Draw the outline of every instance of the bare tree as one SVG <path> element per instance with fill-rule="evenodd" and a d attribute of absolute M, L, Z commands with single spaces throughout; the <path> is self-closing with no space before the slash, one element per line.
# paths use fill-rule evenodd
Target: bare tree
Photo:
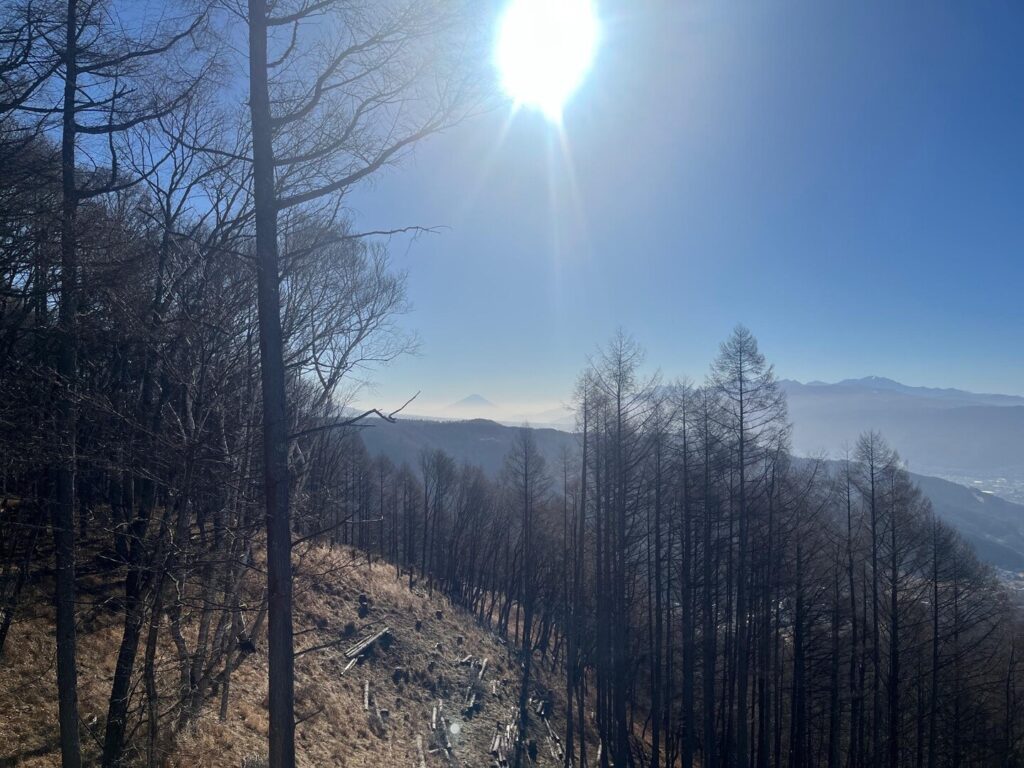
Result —
<path fill-rule="evenodd" d="M 300 206 L 336 206 L 350 187 L 396 160 L 416 142 L 454 122 L 462 94 L 446 74 L 427 66 L 452 18 L 446 10 L 428 3 L 386 4 L 301 0 L 271 5 L 265 0 L 249 0 L 247 19 L 249 38 L 249 97 L 256 240 L 257 288 L 264 427 L 264 474 L 268 548 L 270 696 L 270 766 L 288 768 L 294 765 L 294 728 L 288 454 L 288 424 L 284 341 L 282 331 L 278 217 L 281 212 Z"/>
<path fill-rule="evenodd" d="M 140 180 L 138 176 L 122 174 L 122 160 L 131 132 L 171 112 L 186 97 L 197 73 L 189 71 L 185 87 L 167 78 L 165 88 L 154 82 L 144 95 L 130 85 L 153 59 L 166 56 L 194 35 L 203 17 L 188 19 L 177 27 L 147 31 L 144 40 L 132 39 L 107 2 L 55 1 L 39 5 L 24 4 L 24 58 L 34 63 L 33 76 L 6 105 L 48 126 L 52 120 L 58 121 L 61 144 L 60 296 L 58 306 L 57 384 L 55 434 L 61 445 L 55 471 L 54 540 L 57 557 L 57 608 L 58 669 L 62 756 L 65 767 L 80 765 L 79 752 L 75 657 L 75 491 L 78 406 L 78 316 L 81 299 L 81 262 L 78 239 L 78 211 L 83 201 L 130 187 Z M 81 143 L 89 142 L 93 168 L 86 170 L 79 166 Z M 40 60 L 32 51 L 34 29 L 49 52 Z"/>

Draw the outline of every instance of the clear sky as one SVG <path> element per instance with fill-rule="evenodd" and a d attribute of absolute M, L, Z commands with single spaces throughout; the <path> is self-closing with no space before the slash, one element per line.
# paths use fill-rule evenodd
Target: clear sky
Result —
<path fill-rule="evenodd" d="M 738 321 L 750 326 L 781 377 L 829 380 L 875 374 L 914 384 L 1024 394 L 1024 4 L 1017 2 L 711 2 L 598 0 L 604 34 L 594 67 L 565 110 L 563 136 L 536 113 L 485 114 L 420 147 L 412 158 L 351 198 L 362 226 L 444 225 L 441 234 L 391 242 L 397 266 L 407 270 L 412 312 L 402 323 L 421 338 L 421 353 L 378 373 L 372 399 L 386 406 L 420 389 L 424 403 L 449 403 L 475 391 L 500 404 L 564 401 L 588 353 L 621 325 L 647 347 L 649 360 L 667 375 L 701 379 L 721 340 Z"/>

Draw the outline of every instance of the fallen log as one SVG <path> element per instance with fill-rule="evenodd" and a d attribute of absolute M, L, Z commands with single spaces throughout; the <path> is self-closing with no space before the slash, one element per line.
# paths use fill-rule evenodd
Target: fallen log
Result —
<path fill-rule="evenodd" d="M 417 735 L 416 740 L 416 744 L 418 753 L 419 763 L 419 768 L 427 768 L 426 763 L 425 756 L 423 748 L 423 743 L 422 736 Z"/>
<path fill-rule="evenodd" d="M 544 717 L 543 721 L 546 726 L 549 735 L 552 740 L 557 744 L 561 744 L 561 739 L 555 732 L 552 728 L 549 719 L 545 718 Z"/>
<path fill-rule="evenodd" d="M 353 659 L 357 658 L 367 651 L 371 646 L 383 637 L 391 632 L 390 627 L 384 627 L 382 630 L 360 641 L 353 646 L 346 650 L 344 655 L 348 659 Z"/>

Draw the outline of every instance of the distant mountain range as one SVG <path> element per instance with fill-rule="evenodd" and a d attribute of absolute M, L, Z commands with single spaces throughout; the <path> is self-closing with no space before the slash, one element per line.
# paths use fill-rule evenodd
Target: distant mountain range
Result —
<path fill-rule="evenodd" d="M 983 486 L 1015 500 L 1024 500 L 1024 398 L 1010 395 L 973 393 L 962 390 L 907 386 L 888 378 L 870 377 L 833 383 L 781 381 L 788 398 L 790 418 L 793 424 L 793 450 L 801 456 L 825 452 L 834 457 L 843 455 L 844 445 L 852 446 L 860 433 L 872 428 L 882 433 L 914 470 L 966 482 L 980 481 Z"/>
<path fill-rule="evenodd" d="M 981 394 L 953 388 L 935 388 L 919 386 L 909 386 L 888 378 L 876 376 L 868 376 L 856 379 L 846 379 L 832 384 L 814 380 L 805 384 L 792 380 L 781 380 L 780 383 L 786 391 L 799 393 L 808 391 L 872 395 L 876 397 L 905 396 L 919 402 L 934 401 L 933 405 L 951 407 L 966 405 L 1024 406 L 1024 397 L 999 394 Z"/>
<path fill-rule="evenodd" d="M 380 423 L 361 432 L 367 448 L 372 454 L 384 454 L 398 464 L 408 463 L 415 468 L 423 448 L 441 448 L 458 462 L 478 465 L 493 476 L 499 472 L 511 447 L 517 429 L 484 419 L 447 422 L 404 419 L 394 424 Z M 982 559 L 1001 569 L 1016 572 L 1024 571 L 1024 505 L 1013 503 L 998 496 L 935 477 L 914 474 L 913 478 L 931 500 L 938 515 L 958 530 L 975 548 Z M 556 429 L 534 428 L 534 436 L 553 476 L 560 473 L 564 452 L 577 450 L 578 435 Z"/>

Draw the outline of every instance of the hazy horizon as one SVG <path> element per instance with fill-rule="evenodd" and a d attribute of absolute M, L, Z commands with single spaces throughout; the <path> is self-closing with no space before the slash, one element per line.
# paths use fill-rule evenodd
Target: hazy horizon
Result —
<path fill-rule="evenodd" d="M 403 397 L 400 390 L 385 394 L 388 388 L 371 386 L 361 391 L 352 402 L 352 407 L 380 407 L 386 409 L 397 408 L 410 398 L 414 398 L 403 411 L 407 416 L 446 419 L 473 418 L 487 418 L 503 422 L 534 421 L 543 426 L 549 422 L 540 422 L 537 417 L 549 411 L 562 410 L 569 412 L 573 409 L 572 396 L 574 379 L 570 379 L 563 388 L 552 388 L 551 396 L 534 400 L 523 399 L 515 386 L 507 385 L 504 380 L 493 390 L 459 389 L 459 382 L 453 382 L 445 388 L 413 390 Z M 802 384 L 819 384 L 834 385 L 843 381 L 876 378 L 888 379 L 908 387 L 935 389 L 955 389 L 979 395 L 1000 395 L 1024 397 L 1024 389 L 1013 391 L 979 390 L 944 382 L 905 381 L 885 374 L 869 373 L 841 377 L 829 380 L 811 376 L 803 379 L 796 378 L 776 369 L 777 378 Z M 489 406 L 455 409 L 462 399 L 477 395 L 489 401 Z M 664 370 L 660 370 L 661 377 L 667 381 L 680 380 L 698 384 L 703 381 L 704 374 L 667 376 Z M 491 393 L 511 391 L 511 398 L 506 400 Z M 585 357 L 580 364 L 580 370 L 585 366 Z M 560 400 L 558 394 L 564 395 Z M 659 369 L 648 369 L 653 372 Z"/>
<path fill-rule="evenodd" d="M 448 400 L 434 393 L 423 392 L 409 394 L 416 397 L 401 411 L 405 418 L 423 418 L 443 420 L 488 419 L 509 424 L 528 424 L 532 426 L 566 428 L 573 417 L 574 405 L 571 396 L 572 388 L 570 384 L 563 399 L 525 400 L 521 399 L 499 400 L 482 391 L 467 391 L 462 394 L 453 394 Z M 943 384 L 924 383 L 900 381 L 884 375 L 868 374 L 829 381 L 813 379 L 800 380 L 778 373 L 779 380 L 804 385 L 835 385 L 847 381 L 859 381 L 872 378 L 892 381 L 905 387 L 941 390 L 956 390 L 978 395 L 1023 396 L 1014 392 L 981 392 Z M 375 402 L 371 391 L 354 400 L 353 406 L 390 408 L 393 404 Z M 685 380 L 700 383 L 701 379 L 693 377 L 662 377 L 668 380 Z M 463 403 L 471 398 L 482 398 L 486 403 Z"/>

